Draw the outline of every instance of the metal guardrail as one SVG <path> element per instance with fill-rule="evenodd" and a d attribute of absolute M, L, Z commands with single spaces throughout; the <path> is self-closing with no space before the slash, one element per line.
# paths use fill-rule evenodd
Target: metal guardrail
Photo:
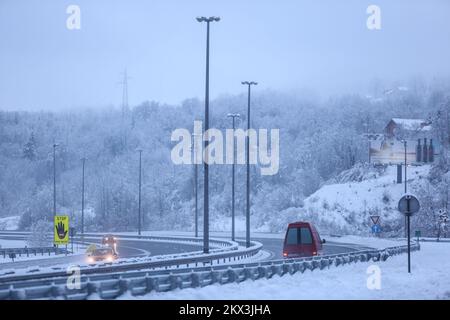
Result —
<path fill-rule="evenodd" d="M 203 244 L 203 239 L 199 238 L 176 236 L 154 236 L 134 235 L 120 234 L 115 234 L 115 236 L 120 239 L 128 239 L 132 240 L 139 239 L 144 240 L 159 241 L 176 242 L 181 241 L 194 244 L 198 244 L 199 246 Z M 31 232 L 21 231 L 0 231 L 0 237 L 9 237 L 13 236 L 22 237 L 28 236 Z M 223 239 L 217 239 L 213 238 L 209 240 L 212 247 L 225 247 L 233 245 L 233 242 Z M 103 234 L 96 233 L 85 233 L 83 239 L 101 239 Z M 82 239 L 81 235 L 79 234 L 73 238 L 76 242 Z"/>
<path fill-rule="evenodd" d="M 0 256 L 4 256 L 2 257 L 4 258 L 8 257 L 11 254 L 15 254 L 15 257 L 24 255 L 28 257 L 31 255 L 37 256 L 35 255 L 41 254 L 42 256 L 45 254 L 51 255 L 51 253 L 54 253 L 55 255 L 60 254 L 65 254 L 71 252 L 64 248 L 48 247 L 31 247 L 29 248 L 0 248 Z"/>
<path fill-rule="evenodd" d="M 441 239 L 433 238 L 420 238 L 419 241 L 422 242 L 435 242 L 450 243 L 450 238 L 439 238 Z"/>
<path fill-rule="evenodd" d="M 80 268 L 80 275 L 86 275 L 131 271 L 134 270 L 155 270 L 159 268 L 176 268 L 203 265 L 212 265 L 215 261 L 216 263 L 237 261 L 251 257 L 258 253 L 263 245 L 257 242 L 252 242 L 252 246 L 241 250 L 223 251 L 207 254 L 190 255 L 186 254 L 170 259 L 159 260 L 126 262 L 122 264 L 110 262 L 84 268 Z M 16 281 L 22 281 L 34 279 L 43 279 L 57 277 L 63 277 L 67 276 L 66 269 L 58 271 L 44 272 L 40 273 L 22 274 L 17 275 L 13 273 L 0 276 L 0 284 Z"/>
<path fill-rule="evenodd" d="M 117 235 L 117 238 L 121 239 L 154 241 L 171 242 L 179 243 L 196 245 L 201 246 L 203 245 L 203 239 L 199 238 L 172 236 L 148 236 L 126 235 Z M 211 252 L 216 252 L 230 250 L 237 250 L 239 245 L 235 242 L 223 239 L 210 238 L 210 246 Z M 73 237 L 72 241 L 79 243 L 83 243 L 94 240 L 98 240 L 104 237 L 100 234 L 92 233 L 86 233 L 82 236 L 77 236 Z M 13 237 L 15 238 L 19 237 L 20 238 L 28 236 L 31 232 L 11 231 L 0 231 L 0 237 L 3 238 Z M 169 256 L 173 256 L 177 254 L 172 254 Z"/>
<path fill-rule="evenodd" d="M 143 258 L 130 258 L 112 263 L 108 262 L 92 265 L 81 265 L 80 270 L 81 274 L 93 274 L 102 273 L 123 272 L 133 270 L 165 268 L 173 267 L 178 268 L 185 266 L 195 265 L 196 267 L 200 264 L 206 265 L 218 261 L 228 262 L 239 260 L 250 257 L 259 252 L 262 245 L 256 242 L 252 247 L 242 250 L 238 250 L 238 244 L 229 240 L 219 239 L 210 239 L 211 249 L 210 254 L 205 255 L 201 251 Z M 9 281 L 21 281 L 33 279 L 43 279 L 51 277 L 59 277 L 66 276 L 66 270 L 62 268 L 57 269 L 54 267 L 52 271 L 40 272 L 39 268 L 32 269 L 31 273 L 20 274 L 16 274 L 16 270 L 5 271 L 0 277 L 0 284 Z M 202 243 L 202 239 L 184 237 L 146 236 L 142 236 L 118 235 L 119 240 L 124 238 L 154 241 L 194 243 Z M 83 240 L 97 240 L 103 236 L 96 234 L 85 234 Z M 27 232 L 11 232 L 7 233 L 1 232 L 0 235 L 26 236 Z M 81 237 L 75 239 L 75 241 L 80 241 Z"/>
<path fill-rule="evenodd" d="M 76 289 L 69 289 L 65 278 L 18 282 L 0 285 L 0 299 L 86 299 L 95 294 L 102 299 L 114 299 L 125 293 L 135 296 L 142 295 L 152 292 L 164 292 L 177 289 L 202 287 L 213 284 L 238 283 L 247 280 L 269 279 L 276 275 L 282 276 L 290 274 L 302 273 L 308 270 L 323 269 L 357 262 L 384 261 L 393 256 L 407 252 L 407 246 L 399 246 L 378 250 L 369 250 L 314 257 L 277 260 L 262 262 L 194 268 L 189 268 L 159 271 L 143 271 L 124 273 L 107 274 L 91 276 L 81 276 L 80 287 Z M 413 251 L 420 250 L 420 246 L 417 242 L 410 246 Z"/>

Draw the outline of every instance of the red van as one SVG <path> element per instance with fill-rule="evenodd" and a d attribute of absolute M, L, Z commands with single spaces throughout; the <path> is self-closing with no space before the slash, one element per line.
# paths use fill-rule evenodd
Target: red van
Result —
<path fill-rule="evenodd" d="M 319 234 L 313 224 L 308 222 L 296 222 L 294 223 L 290 223 L 286 232 L 284 243 L 283 252 L 283 257 L 286 258 L 299 257 L 314 256 L 322 254 L 322 244 L 326 242 L 325 240 L 321 240 Z"/>

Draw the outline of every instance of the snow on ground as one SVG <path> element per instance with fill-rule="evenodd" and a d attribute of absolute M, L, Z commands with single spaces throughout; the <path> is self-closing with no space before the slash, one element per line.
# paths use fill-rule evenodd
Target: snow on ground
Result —
<path fill-rule="evenodd" d="M 232 225 L 232 220 L 230 216 L 226 216 L 220 215 L 221 216 L 212 217 L 212 220 L 210 222 L 210 232 L 227 232 L 231 235 Z M 240 232 L 245 233 L 246 227 L 246 218 L 241 215 L 236 215 L 235 220 L 235 232 Z M 251 227 L 252 232 L 263 232 L 268 230 L 267 226 L 263 226 L 257 227 Z"/>
<path fill-rule="evenodd" d="M 347 235 L 348 236 L 336 237 L 332 236 L 326 237 L 327 241 L 343 243 L 350 244 L 356 244 L 361 245 L 367 247 L 378 249 L 382 249 L 390 247 L 400 246 L 403 245 L 407 245 L 406 239 L 401 240 L 397 239 L 388 239 L 373 237 L 363 237 L 359 236 Z"/>
<path fill-rule="evenodd" d="M 74 250 L 76 252 L 73 254 L 67 254 L 69 255 L 60 254 L 56 255 L 52 252 L 49 256 L 46 252 L 43 256 L 41 253 L 35 254 L 37 255 L 31 254 L 27 257 L 26 255 L 22 255 L 22 256 L 17 255 L 15 259 L 14 259 L 14 263 L 17 262 L 36 260 L 37 261 L 51 259 L 56 258 L 60 258 L 66 256 L 76 256 L 83 257 L 84 255 L 84 250 L 83 252 Z M 11 263 L 13 262 L 7 255 L 4 259 L 2 254 L 1 256 L 0 254 L 0 271 L 2 268 L 2 264 L 8 264 L 9 268 Z M 2 272 L 4 271 L 3 269 Z"/>
<path fill-rule="evenodd" d="M 113 262 L 100 262 L 92 264 L 85 263 L 84 255 L 86 248 L 83 248 L 78 251 L 74 248 L 75 254 L 65 256 L 61 254 L 56 256 L 52 254 L 51 256 L 45 255 L 30 256 L 28 259 L 25 257 L 15 259 L 14 263 L 7 257 L 4 261 L 1 255 L 0 258 L 0 276 L 7 275 L 13 273 L 17 275 L 29 274 L 30 270 L 34 274 L 51 272 L 57 270 L 62 270 L 74 265 L 78 265 L 82 268 L 93 268 L 112 265 L 112 266 L 124 263 L 134 263 L 148 261 L 146 262 L 164 260 L 180 257 L 185 257 L 191 255 L 197 254 L 202 252 L 193 252 L 181 254 L 154 256 L 139 257 L 118 259 Z M 266 251 L 262 250 L 253 256 L 229 262 L 229 261 L 224 262 L 223 260 L 213 260 L 211 264 L 207 265 L 219 265 L 224 263 L 232 265 L 233 264 L 249 263 L 256 262 L 267 259 L 271 254 Z M 169 267 L 154 268 L 153 270 L 178 269 L 176 265 Z M 38 266 L 32 263 L 23 264 L 29 260 L 36 260 L 36 263 L 42 263 L 46 266 Z M 49 258 L 61 258 L 56 260 L 54 260 L 59 262 L 54 264 L 49 264 L 50 260 Z M 186 264 L 186 267 L 191 268 L 197 267 L 196 263 Z M 68 262 L 60 259 L 65 257 L 65 260 L 70 257 L 70 262 Z M 239 247 L 239 250 L 244 250 L 246 247 Z M 19 266 L 15 263 L 23 263 Z"/>
<path fill-rule="evenodd" d="M 0 218 L 0 231 L 5 230 L 11 231 L 16 229 L 17 231 L 20 218 L 20 216 L 10 216 L 12 217 L 8 217 Z"/>
<path fill-rule="evenodd" d="M 0 248 L 22 248 L 26 246 L 26 241 L 24 240 L 14 240 L 0 239 Z"/>
<path fill-rule="evenodd" d="M 385 171 L 378 170 L 373 168 L 354 168 L 342 173 L 336 183 L 325 185 L 314 193 L 304 200 L 304 208 L 289 208 L 279 214 L 289 220 L 304 220 L 313 221 L 322 233 L 352 234 L 369 234 L 371 224 L 369 216 L 373 214 L 380 215 L 381 226 L 386 232 L 393 225 L 398 222 L 400 216 L 397 209 L 398 201 L 404 193 L 404 184 L 396 184 L 397 168 L 394 164 L 387 167 Z M 414 193 L 424 182 L 429 173 L 431 166 L 408 166 L 408 190 Z"/>
<path fill-rule="evenodd" d="M 186 237 L 195 237 L 194 231 L 175 231 L 160 230 L 156 231 L 141 231 L 142 236 L 149 236 Z M 284 238 L 285 234 L 282 233 L 257 232 L 252 229 L 252 238 Z M 229 238 L 225 240 L 231 240 L 231 228 L 230 230 L 218 231 L 210 231 L 210 237 L 215 238 Z M 242 230 L 236 230 L 236 238 L 241 239 L 245 239 L 246 235 L 245 228 Z M 136 232 L 116 232 L 112 234 L 119 236 L 122 235 L 136 235 Z M 199 230 L 199 238 L 201 241 L 203 233 L 202 230 Z"/>
<path fill-rule="evenodd" d="M 229 231 L 231 234 L 232 225 L 231 227 L 232 221 L 231 217 L 225 216 L 219 216 L 214 218 L 210 222 L 210 230 L 213 231 L 221 232 L 225 232 Z M 246 228 L 246 222 L 245 217 L 240 216 L 236 216 L 235 219 L 235 231 L 238 232 L 245 232 Z"/>
<path fill-rule="evenodd" d="M 171 291 L 166 293 L 152 293 L 139 297 L 134 297 L 128 294 L 123 295 L 120 299 L 179 299 L 192 300 L 215 299 L 223 300 L 282 299 L 367 299 L 371 300 L 410 299 L 450 299 L 450 278 L 447 273 L 450 268 L 450 243 L 423 243 L 421 251 L 412 253 L 412 273 L 408 275 L 405 254 L 389 258 L 386 262 L 357 263 L 345 266 L 335 267 L 325 270 L 306 271 L 302 274 L 278 276 L 268 280 L 263 279 L 254 281 L 249 280 L 238 284 L 214 285 L 196 289 L 187 289 Z M 381 273 L 380 289 L 369 289 L 367 284 L 373 275 L 367 267 L 379 266 Z"/>
<path fill-rule="evenodd" d="M 368 247 L 377 248 L 384 248 L 402 245 L 406 244 L 406 240 L 402 242 L 397 239 L 382 238 L 376 237 L 369 237 L 349 235 L 345 236 L 337 236 L 325 234 L 321 234 L 321 237 L 330 242 L 336 242 L 348 244 L 355 244 Z M 144 231 L 141 235 L 148 236 L 170 236 L 193 237 L 193 232 L 187 231 Z M 252 232 L 251 239 L 285 239 L 285 233 Z M 224 238 L 230 237 L 230 231 L 212 231 L 209 235 L 213 238 Z M 241 240 L 245 239 L 245 229 L 242 231 L 236 231 L 236 239 Z M 125 234 L 131 235 L 136 233 L 128 232 L 120 232 L 116 235 Z M 199 235 L 201 239 L 202 234 L 200 231 Z"/>
<path fill-rule="evenodd" d="M 21 256 L 17 255 L 14 260 L 15 262 L 33 260 L 38 260 L 55 258 L 59 258 L 63 256 L 62 254 L 55 255 L 53 253 L 49 255 L 47 253 L 43 255 L 42 254 L 32 255 L 30 254 L 27 258 L 26 254 Z M 27 245 L 25 240 L 12 240 L 0 239 L 0 248 L 23 248 Z M 66 256 L 75 256 L 84 254 L 86 249 L 86 245 L 78 245 L 74 244 L 74 253 Z M 8 264 L 12 262 L 12 258 L 11 260 L 7 255 L 4 259 L 3 255 L 0 255 L 0 270 L 1 268 L 1 264 L 8 263 Z M 69 250 L 72 248 L 69 244 Z"/>
<path fill-rule="evenodd" d="M 246 263 L 250 263 L 263 261 L 268 259 L 271 255 L 268 251 L 262 250 L 261 249 L 258 253 L 253 256 L 247 258 L 243 258 L 239 260 L 234 260 L 228 261 L 227 259 L 224 263 L 223 260 L 216 261 L 218 260 L 212 260 L 212 263 L 207 265 L 209 266 L 213 266 L 220 265 L 224 264 L 231 265 Z M 186 265 L 187 268 L 193 268 L 199 266 L 194 263 L 191 263 Z M 168 270 L 173 269 L 175 270 L 178 269 L 177 266 L 170 266 L 172 267 L 167 267 L 161 268 L 159 269 L 164 269 Z M 245 249 L 245 247 L 239 247 L 240 251 L 241 250 Z"/>

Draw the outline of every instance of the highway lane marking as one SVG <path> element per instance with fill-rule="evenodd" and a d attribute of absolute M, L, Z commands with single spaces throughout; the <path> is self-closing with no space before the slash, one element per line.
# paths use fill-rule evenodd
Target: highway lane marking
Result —
<path fill-rule="evenodd" d="M 120 255 L 120 250 L 121 246 L 123 248 L 134 249 L 143 252 L 141 255 L 151 255 L 151 251 L 131 246 L 128 246 L 119 244 L 118 246 L 119 252 Z M 179 243 L 173 242 L 168 242 L 157 240 L 156 241 L 152 240 L 148 240 L 146 241 L 141 241 L 143 242 L 162 243 L 179 245 Z M 176 250 L 178 251 L 173 253 L 167 253 L 170 255 L 184 253 L 189 252 L 191 251 L 185 251 L 177 252 L 180 250 Z M 132 242 L 135 240 L 128 240 L 122 239 L 121 242 L 128 241 Z M 185 245 L 183 242 L 181 245 Z M 188 246 L 191 244 L 185 244 Z M 139 240 L 143 240 L 141 239 L 136 239 Z"/>
<path fill-rule="evenodd" d="M 361 244 L 342 243 L 336 242 L 328 242 L 324 244 L 326 245 L 330 245 L 338 247 L 345 247 L 355 249 L 375 249 Z"/>
<path fill-rule="evenodd" d="M 125 248 L 132 249 L 143 252 L 141 255 L 149 255 L 152 253 L 149 251 L 144 249 L 128 246 L 123 245 L 119 245 L 118 247 L 119 255 L 120 253 L 120 248 Z"/>

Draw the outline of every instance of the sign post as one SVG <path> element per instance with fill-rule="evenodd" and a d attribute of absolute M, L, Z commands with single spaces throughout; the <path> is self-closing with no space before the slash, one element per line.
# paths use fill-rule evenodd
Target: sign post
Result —
<path fill-rule="evenodd" d="M 74 247 L 73 238 L 76 234 L 76 229 L 74 227 L 70 227 L 69 230 L 70 237 L 71 247 L 72 255 L 74 252 Z"/>
<path fill-rule="evenodd" d="M 379 222 L 380 216 L 378 215 L 371 215 L 370 217 L 373 224 L 371 230 L 375 235 L 379 235 L 381 231 L 381 225 L 380 227 Z"/>
<path fill-rule="evenodd" d="M 372 233 L 376 234 L 376 235 L 380 233 L 381 231 L 381 227 L 377 224 L 376 224 L 372 226 Z"/>
<path fill-rule="evenodd" d="M 410 246 L 410 217 L 414 214 L 420 210 L 420 204 L 417 198 L 413 195 L 409 194 L 406 194 L 402 196 L 402 197 L 399 201 L 398 206 L 398 210 L 406 216 L 407 222 L 407 234 L 408 256 L 408 273 L 411 273 L 411 262 L 410 251 L 411 253 Z"/>
<path fill-rule="evenodd" d="M 69 216 L 55 216 L 54 219 L 54 244 L 57 245 L 67 245 L 69 241 Z"/>
<path fill-rule="evenodd" d="M 378 224 L 380 216 L 378 215 L 371 215 L 370 217 L 374 225 Z"/>
<path fill-rule="evenodd" d="M 417 237 L 417 241 L 419 244 L 419 240 L 421 236 L 421 231 L 420 230 L 416 230 L 415 233 L 416 239 Z"/>

